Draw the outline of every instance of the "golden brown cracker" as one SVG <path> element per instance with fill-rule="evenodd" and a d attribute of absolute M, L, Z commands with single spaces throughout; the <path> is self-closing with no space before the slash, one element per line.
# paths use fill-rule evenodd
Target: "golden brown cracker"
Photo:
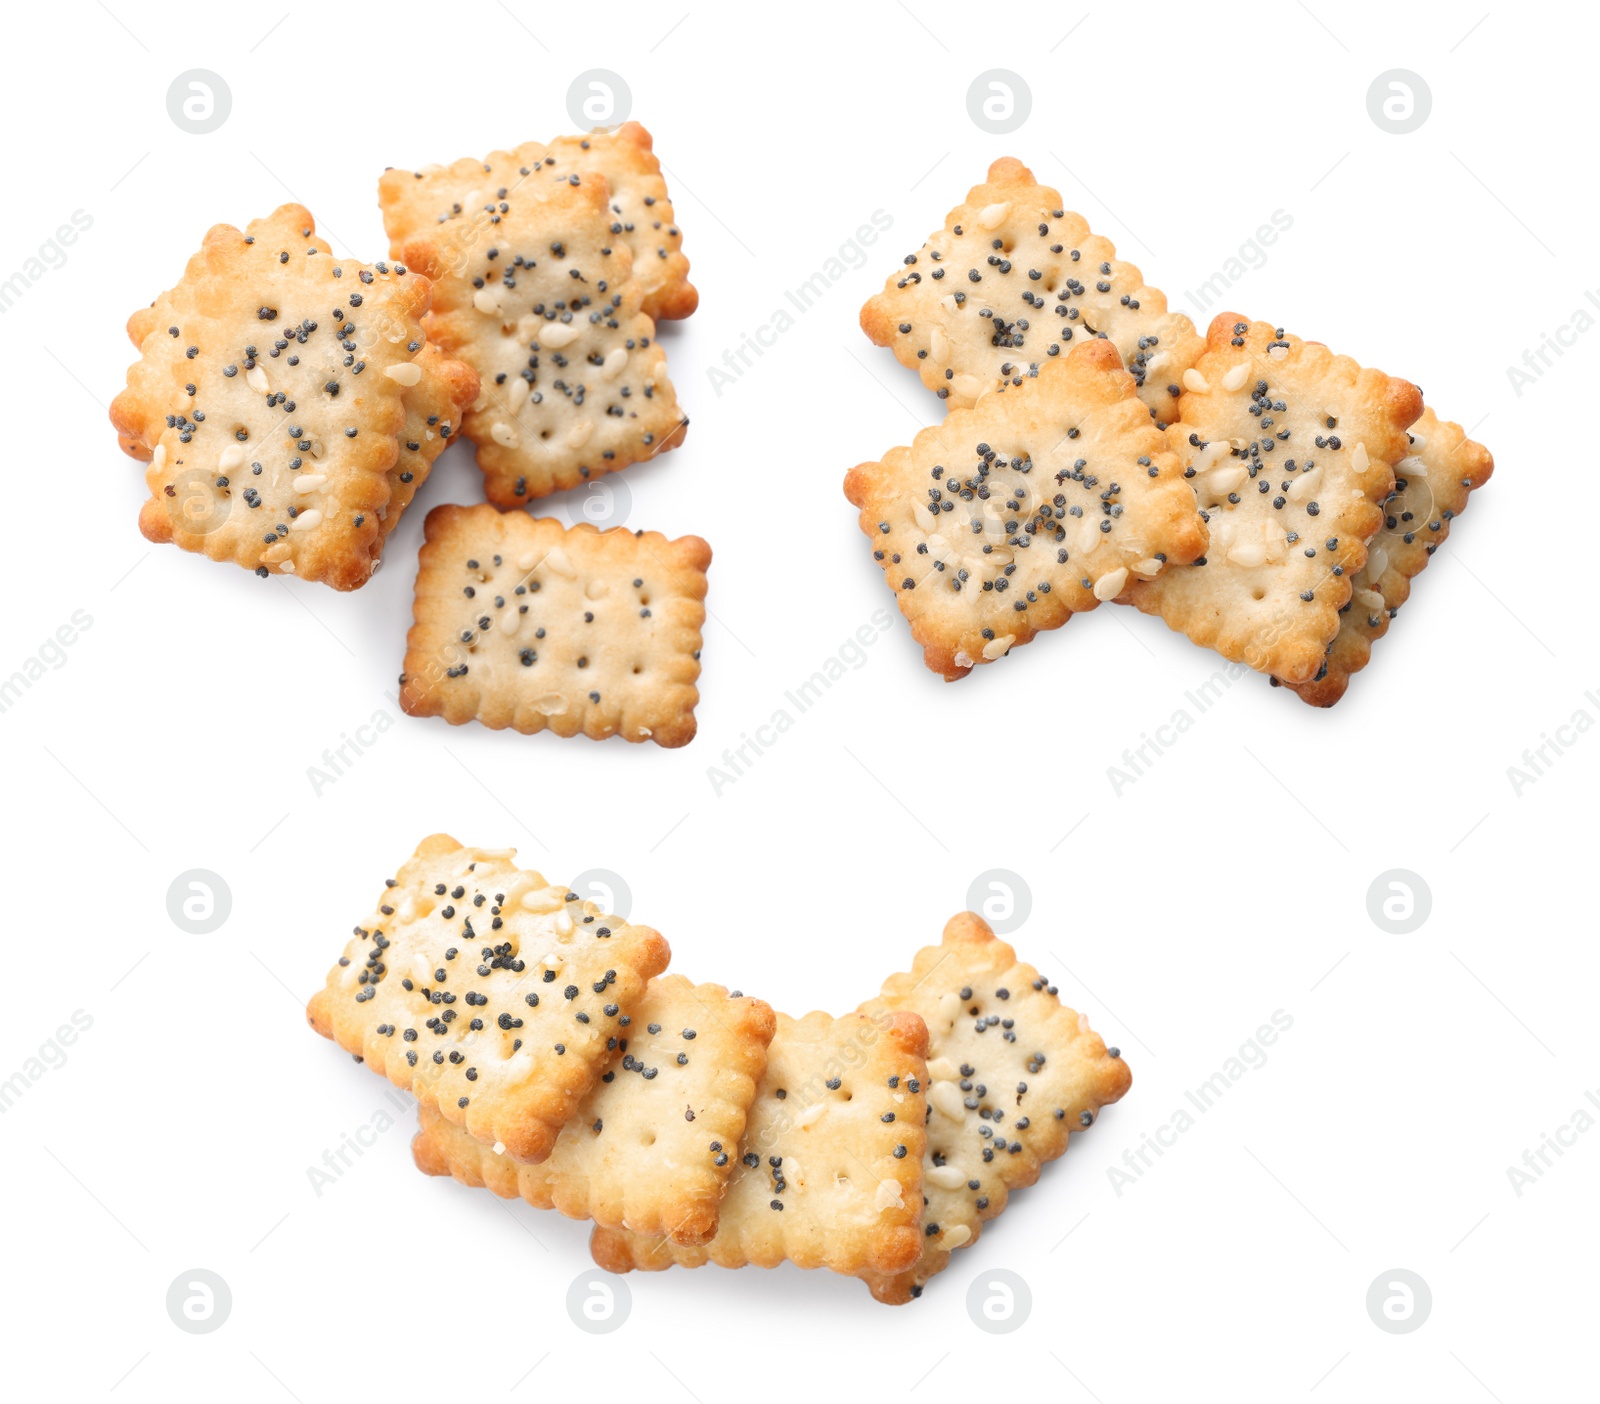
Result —
<path fill-rule="evenodd" d="M 831 1016 L 815 1012 L 798 1019 L 779 1014 L 764 1077 L 751 1110 L 741 1156 L 722 1203 L 717 1233 L 706 1245 L 688 1247 L 670 1240 L 597 1227 L 590 1242 L 597 1263 L 611 1271 L 704 1265 L 772 1267 L 788 1259 L 803 1268 L 825 1267 L 848 1275 L 905 1271 L 920 1253 L 922 1157 L 924 1148 L 926 1027 L 915 1014 Z"/>
<path fill-rule="evenodd" d="M 642 286 L 630 276 L 633 256 L 612 230 L 604 178 L 575 172 L 562 182 L 524 182 L 498 201 L 492 226 L 442 224 L 406 240 L 405 258 L 435 283 L 429 336 L 478 371 L 482 391 L 464 417 L 464 433 L 475 443 L 488 499 L 508 509 L 647 459 L 681 443 L 687 422 L 678 405 L 652 319 L 641 310 Z"/>
<path fill-rule="evenodd" d="M 1451 521 L 1466 508 L 1469 495 L 1493 476 L 1493 458 L 1488 449 L 1467 437 L 1460 425 L 1440 419 L 1427 407 L 1409 430 L 1409 453 L 1397 464 L 1395 488 L 1384 504 L 1385 523 L 1369 545 L 1367 561 L 1352 579 L 1352 599 L 1341 613 L 1339 630 L 1329 650 L 1323 672 L 1314 681 L 1290 686 L 1303 700 L 1318 706 L 1332 706 L 1344 695 L 1352 675 L 1368 665 L 1372 644 L 1387 633 L 1390 621 L 1409 597 L 1411 584 L 1449 534 Z"/>
<path fill-rule="evenodd" d="M 429 280 L 401 267 L 335 258 L 302 206 L 286 205 L 244 231 L 215 225 L 176 286 L 128 321 L 141 353 L 110 412 L 123 449 L 144 462 L 151 495 L 140 512 L 144 535 L 266 574 L 293 574 L 349 590 L 368 580 L 387 536 L 479 389 L 471 370 L 427 347 L 421 321 L 431 298 Z M 401 437 L 429 418 L 417 451 L 402 451 Z"/>
<path fill-rule="evenodd" d="M 898 1304 L 920 1295 L 925 1282 L 946 1266 L 952 1252 L 977 1240 L 981 1224 L 1003 1211 L 1010 1191 L 1036 1182 L 1043 1164 L 1065 1153 L 1070 1135 L 1092 1125 L 1102 1107 L 1120 1100 L 1131 1084 L 1131 1074 L 1117 1049 L 1108 1049 L 1084 1016 L 1060 1003 L 1055 985 L 1028 964 L 979 917 L 966 911 L 947 922 L 941 944 L 920 949 L 909 971 L 889 976 L 879 997 L 862 1005 L 862 1012 L 877 1016 L 902 1011 L 917 1013 L 929 1027 L 928 1139 L 924 1172 L 925 1219 L 922 1257 L 901 1273 L 870 1275 L 867 1282 L 878 1299 Z"/>
<path fill-rule="evenodd" d="M 1206 547 L 1206 532 L 1176 455 L 1150 420 L 1112 345 L 1089 339 L 1005 396 L 991 395 L 918 434 L 911 447 L 893 449 L 881 462 L 861 464 L 847 475 L 844 489 L 930 668 L 952 680 L 1121 593 L 1130 579 L 1153 577 L 1169 565 L 1195 560 Z"/>
<path fill-rule="evenodd" d="M 676 748 L 693 739 L 709 547 L 697 536 L 669 540 L 657 533 L 598 530 L 585 523 L 568 530 L 556 521 L 481 505 L 436 507 L 427 517 L 400 693 L 401 707 L 412 716 L 442 716 L 453 725 L 473 721 L 492 727 L 603 739 L 612 735 Z"/>
<path fill-rule="evenodd" d="M 547 1160 L 529 1165 L 475 1138 L 431 1108 L 421 1107 L 413 1152 L 419 1169 L 567 1215 L 647 1235 L 665 1235 L 682 1244 L 704 1243 L 716 1232 L 720 1199 L 739 1156 L 747 1116 L 763 1072 L 776 1021 L 769 1005 L 713 984 L 695 985 L 680 975 L 655 977 L 630 1014 L 621 1016 L 611 1064 L 562 1129 Z"/>
<path fill-rule="evenodd" d="M 1082 216 L 1065 210 L 1058 191 L 1039 184 L 1027 166 L 1008 156 L 992 163 L 985 182 L 972 188 L 966 200 L 861 310 L 861 327 L 875 344 L 891 348 L 899 362 L 917 371 L 925 385 L 957 407 L 971 405 L 984 391 L 1017 387 L 1083 340 L 1109 339 L 1138 384 L 1139 396 L 1160 425 L 1174 419 L 1181 377 L 1204 347 L 1188 317 L 1167 311 L 1165 295 L 1145 285 L 1138 267 L 1118 259 L 1111 241 L 1093 234 Z"/>
<path fill-rule="evenodd" d="M 500 207 L 521 186 L 565 181 L 572 172 L 593 172 L 603 177 L 609 190 L 610 232 L 627 244 L 633 254 L 633 275 L 641 286 L 643 310 L 656 321 L 686 318 L 697 308 L 698 294 L 688 279 L 689 263 L 682 251 L 682 237 L 650 133 L 635 120 L 613 128 L 557 138 L 549 143 L 527 142 L 509 151 L 496 151 L 481 160 L 469 158 L 412 171 L 389 169 L 379 181 L 379 200 L 393 257 L 402 257 L 407 239 L 429 233 L 437 225 L 476 225 L 488 231 L 499 221 Z"/>
<path fill-rule="evenodd" d="M 1130 583 L 1126 600 L 1223 656 L 1292 684 L 1312 681 L 1317 676 L 1351 595 L 1351 579 L 1367 560 L 1367 543 L 1383 524 L 1383 504 L 1394 485 L 1394 466 L 1408 452 L 1406 429 L 1422 411 L 1417 387 L 1265 324 L 1223 312 L 1209 326 L 1206 354 L 1185 374 L 1179 419 L 1168 431 L 1169 442 L 1181 454 L 1211 536 L 1206 555 L 1191 566 Z"/>
<path fill-rule="evenodd" d="M 374 912 L 360 925 L 306 1011 L 312 1027 L 472 1135 L 527 1160 L 543 1159 L 608 1062 L 622 1017 L 639 1002 L 649 980 L 664 971 L 670 955 L 666 941 L 651 928 L 628 924 L 514 863 L 515 850 L 467 849 L 445 834 L 427 838 L 387 884 Z"/>

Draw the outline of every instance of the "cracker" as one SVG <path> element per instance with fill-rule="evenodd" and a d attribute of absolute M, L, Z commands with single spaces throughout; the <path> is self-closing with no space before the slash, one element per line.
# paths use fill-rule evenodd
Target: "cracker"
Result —
<path fill-rule="evenodd" d="M 398 265 L 367 265 L 334 257 L 304 208 L 287 204 L 242 232 L 224 224 L 211 229 L 177 285 L 129 320 L 128 331 L 142 352 L 110 410 L 123 449 L 144 462 L 151 496 L 140 511 L 144 536 L 267 574 L 294 574 L 347 590 L 362 586 L 376 567 L 385 540 L 479 389 L 471 369 L 427 346 L 421 320 L 430 303 L 430 282 Z"/>
<path fill-rule="evenodd" d="M 1157 575 L 1166 564 L 1193 561 L 1206 547 L 1206 532 L 1178 460 L 1149 418 L 1112 345 L 1096 338 L 1081 343 L 1006 396 L 992 395 L 918 434 L 911 447 L 893 449 L 881 462 L 861 464 L 845 477 L 845 495 L 860 511 L 859 520 L 930 668 L 952 680 L 1121 593 L 1130 578 Z"/>
<path fill-rule="evenodd" d="M 387 886 L 373 914 L 361 924 L 307 1010 L 311 1026 L 469 1133 L 528 1161 L 542 1159 L 609 1061 L 622 1016 L 638 1005 L 648 981 L 666 968 L 668 943 L 651 928 L 630 925 L 537 874 L 514 866 L 515 849 L 467 849 L 445 834 L 426 838 Z"/>
<path fill-rule="evenodd" d="M 590 1238 L 595 1261 L 612 1272 L 704 1265 L 772 1267 L 788 1259 L 803 1268 L 825 1267 L 847 1275 L 905 1270 L 920 1253 L 922 1165 L 927 1107 L 925 1084 L 926 1026 L 913 1014 L 831 1016 L 817 1011 L 797 1019 L 779 1013 L 765 1073 L 750 1114 L 741 1157 L 722 1202 L 718 1233 L 705 1245 L 686 1247 L 671 1240 L 597 1227 Z"/>
<path fill-rule="evenodd" d="M 1341 613 L 1339 630 L 1329 650 L 1324 671 L 1315 681 L 1290 686 L 1304 700 L 1316 706 L 1331 706 L 1345 694 L 1351 676 L 1368 665 L 1372 643 L 1386 634 L 1390 621 L 1409 597 L 1410 583 L 1426 566 L 1432 554 L 1448 536 L 1451 520 L 1465 510 L 1470 493 L 1488 481 L 1494 469 L 1490 450 L 1468 438 L 1460 425 L 1439 419 L 1428 406 L 1409 431 L 1410 450 L 1397 466 L 1395 489 L 1384 505 L 1385 523 L 1369 545 L 1368 560 L 1353 577 L 1351 601 Z"/>
<path fill-rule="evenodd" d="M 1203 646 L 1290 684 L 1312 681 L 1319 672 L 1351 594 L 1352 578 L 1367 560 L 1367 544 L 1384 522 L 1383 504 L 1394 485 L 1394 466 L 1408 452 L 1406 429 L 1422 411 L 1417 387 L 1265 324 L 1223 312 L 1209 326 L 1206 352 L 1186 375 L 1179 420 L 1167 431 L 1170 444 L 1182 454 L 1212 538 L 1204 560 L 1131 585 L 1125 599 Z"/>
<path fill-rule="evenodd" d="M 695 985 L 680 975 L 656 977 L 628 1016 L 623 1015 L 611 1065 L 561 1130 L 550 1157 L 536 1164 L 521 1162 L 468 1134 L 431 1108 L 421 1108 L 413 1152 L 419 1169 L 567 1215 L 687 1244 L 706 1242 L 717 1230 L 719 1201 L 738 1158 L 747 1115 L 764 1070 L 776 1019 L 768 1005 L 713 984 Z"/>
<path fill-rule="evenodd" d="M 667 538 L 654 532 L 600 531 L 586 523 L 568 529 L 557 521 L 481 505 L 436 507 L 427 516 L 400 694 L 401 707 L 411 716 L 441 716 L 454 725 L 476 720 L 485 726 L 601 739 L 614 735 L 676 748 L 693 739 L 710 548 L 699 537 Z"/>
<path fill-rule="evenodd" d="M 696 309 L 699 294 L 688 280 L 689 263 L 682 251 L 682 238 L 650 133 L 639 123 L 631 120 L 618 127 L 558 138 L 549 143 L 527 142 L 510 151 L 495 151 L 481 161 L 469 158 L 412 171 L 389 169 L 379 181 L 379 199 L 393 257 L 403 257 L 404 242 L 437 226 L 462 222 L 492 225 L 499 203 L 525 182 L 564 182 L 572 172 L 592 172 L 604 177 L 608 187 L 612 234 L 630 246 L 634 276 L 641 286 L 643 310 L 656 321 L 686 318 Z"/>
<path fill-rule="evenodd" d="M 909 971 L 889 976 L 879 997 L 862 1005 L 862 1012 L 878 1016 L 904 1011 L 918 1014 L 928 1026 L 929 1118 L 924 1180 L 925 1218 L 920 1261 L 900 1273 L 868 1275 L 867 1282 L 877 1299 L 898 1304 L 919 1296 L 927 1281 L 946 1266 L 952 1252 L 975 1241 L 983 1223 L 1003 1211 L 1010 1191 L 1036 1183 L 1043 1164 L 1064 1154 L 1070 1134 L 1088 1128 L 1103 1107 L 1120 1099 L 1131 1085 L 1131 1074 L 1117 1049 L 1108 1049 L 1084 1016 L 1061 1004 L 1054 986 L 975 915 L 965 911 L 946 923 L 941 944 L 920 949 Z"/>
<path fill-rule="evenodd" d="M 440 224 L 405 241 L 405 260 L 436 282 L 428 335 L 479 372 L 483 390 L 464 417 L 464 432 L 474 443 L 490 501 L 511 508 L 646 459 L 681 443 L 687 421 L 679 409 L 651 318 L 641 310 L 642 288 L 630 275 L 633 255 L 611 231 L 606 182 L 598 174 L 574 172 L 565 181 L 526 181 L 496 202 L 494 224 Z"/>
<path fill-rule="evenodd" d="M 952 406 L 970 405 L 986 390 L 1015 388 L 1084 339 L 1109 338 L 1138 384 L 1140 397 L 1160 425 L 1174 419 L 1181 377 L 1202 352 L 1203 342 L 1188 317 L 1167 311 L 1165 295 L 1145 285 L 1138 267 L 1117 259 L 1112 242 L 1092 233 L 1082 216 L 1064 210 L 1058 191 L 1038 183 L 1021 161 L 1002 157 L 929 239 L 861 310 L 860 325 L 874 343 L 888 348 Z"/>

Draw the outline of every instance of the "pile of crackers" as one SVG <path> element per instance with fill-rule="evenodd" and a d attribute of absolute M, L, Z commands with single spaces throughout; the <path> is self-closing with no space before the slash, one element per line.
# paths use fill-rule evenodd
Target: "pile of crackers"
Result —
<path fill-rule="evenodd" d="M 880 1302 L 911 1301 L 1066 1145 L 1127 1091 L 1132 1078 L 1123 1059 L 977 916 L 964 912 L 852 1014 L 791 1017 L 736 991 L 667 973 L 669 946 L 658 932 L 615 916 L 514 863 L 514 850 L 473 849 L 435 834 L 397 871 L 308 1006 L 310 1025 L 417 1099 L 420 1125 L 412 1149 L 419 1170 L 590 1221 L 594 1261 L 612 1272 L 706 1265 L 823 1267 L 862 1279 Z"/>
<path fill-rule="evenodd" d="M 636 122 L 414 171 L 389 169 L 378 182 L 389 261 L 337 258 L 303 206 L 288 204 L 244 229 L 216 225 L 175 286 L 130 318 L 126 330 L 140 353 L 110 411 L 123 450 L 146 465 L 147 496 L 138 518 L 144 536 L 255 571 L 356 590 L 377 570 L 385 543 L 448 443 L 461 436 L 473 443 L 488 504 L 431 511 L 399 698 L 406 712 L 502 727 L 683 745 L 693 734 L 709 549 L 703 541 L 535 518 L 520 509 L 681 445 L 687 425 L 668 376 L 655 322 L 689 316 L 698 302 L 651 134 Z"/>
<path fill-rule="evenodd" d="M 1417 387 L 1271 325 L 1226 312 L 1203 335 L 1128 263 L 1018 160 L 1003 158 L 861 310 L 861 328 L 951 405 L 946 420 L 846 476 L 844 489 L 930 668 L 952 681 L 1107 601 L 1131 605 L 1321 707 L 1340 700 L 1473 491 L 1492 475 L 1491 454 L 1425 404 Z"/>

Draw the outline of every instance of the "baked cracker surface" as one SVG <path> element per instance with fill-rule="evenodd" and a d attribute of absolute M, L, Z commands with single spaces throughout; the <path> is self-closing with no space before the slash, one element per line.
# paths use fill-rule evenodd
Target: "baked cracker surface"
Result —
<path fill-rule="evenodd" d="M 312 1027 L 472 1135 L 528 1161 L 548 1156 L 560 1131 L 608 1064 L 621 1017 L 639 1003 L 648 981 L 666 968 L 668 943 L 653 929 L 628 924 L 514 863 L 515 850 L 466 848 L 445 834 L 427 838 L 387 884 L 374 912 L 360 925 L 306 1011 Z"/>
<path fill-rule="evenodd" d="M 463 411 L 479 394 L 478 376 L 462 362 L 449 358 L 435 346 L 426 345 L 416 358 L 423 377 L 406 395 L 406 417 L 399 435 L 399 454 L 389 473 L 390 503 L 382 524 L 386 536 L 391 533 L 424 482 L 460 424 Z"/>
<path fill-rule="evenodd" d="M 675 748 L 693 739 L 710 548 L 699 537 L 667 538 L 657 533 L 597 529 L 585 523 L 569 529 L 556 520 L 480 505 L 435 507 L 427 516 L 399 703 L 408 714 L 532 733 L 548 729 L 561 736 L 621 737 Z"/>
<path fill-rule="evenodd" d="M 1108 338 L 1136 380 L 1141 399 L 1159 425 L 1174 419 L 1180 378 L 1202 351 L 1202 340 L 1186 315 L 1168 312 L 1164 294 L 1145 285 L 1138 267 L 1117 259 L 1112 242 L 1092 233 L 1083 216 L 1064 210 L 1059 192 L 1039 184 L 1027 166 L 1008 156 L 992 163 L 985 182 L 972 188 L 966 200 L 861 310 L 860 324 L 873 343 L 890 348 L 901 363 L 917 371 L 925 385 L 955 406 L 971 405 L 986 390 L 1015 388 L 1085 339 Z"/>
<path fill-rule="evenodd" d="M 1120 1099 L 1131 1085 L 1131 1072 L 1117 1049 L 1108 1049 L 1084 1016 L 1060 1003 L 1055 985 L 1029 965 L 978 916 L 966 911 L 948 921 L 940 944 L 918 950 L 910 970 L 889 976 L 879 997 L 862 1005 L 862 1012 L 877 1016 L 903 1011 L 917 1013 L 929 1028 L 927 1145 L 923 1179 L 925 1218 L 920 1260 L 900 1273 L 867 1275 L 868 1285 L 879 1300 L 900 1304 L 920 1295 L 927 1281 L 947 1265 L 952 1252 L 977 1240 L 982 1224 L 1004 1210 L 1010 1190 L 1034 1184 L 1044 1164 L 1065 1153 L 1070 1135 L 1092 1126 L 1101 1108 Z"/>
<path fill-rule="evenodd" d="M 1124 599 L 1223 656 L 1291 684 L 1311 682 L 1322 668 L 1356 575 L 1367 560 L 1367 544 L 1384 523 L 1383 505 L 1394 486 L 1394 467 L 1409 451 L 1406 429 L 1422 411 L 1417 387 L 1266 324 L 1223 312 L 1209 326 L 1206 352 L 1185 375 L 1178 420 L 1168 430 L 1169 443 L 1181 455 L 1211 536 L 1204 560 L 1131 584 Z"/>
<path fill-rule="evenodd" d="M 688 1244 L 705 1242 L 716 1232 L 719 1202 L 739 1155 L 748 1113 L 763 1072 L 776 1021 L 769 1005 L 713 984 L 696 985 L 678 974 L 655 977 L 630 1014 L 620 1016 L 611 1063 L 559 1133 L 549 1158 L 530 1165 L 477 1139 L 430 1107 L 422 1106 L 413 1151 L 418 1168 L 572 1217 Z"/>
<path fill-rule="evenodd" d="M 652 457 L 681 443 L 687 422 L 678 405 L 652 319 L 641 310 L 642 288 L 630 275 L 633 255 L 611 229 L 606 181 L 595 173 L 574 173 L 564 182 L 525 182 L 497 204 L 497 221 L 486 230 L 468 222 L 439 224 L 406 240 L 403 257 L 435 283 L 428 335 L 479 373 L 482 391 L 464 417 L 464 433 L 475 445 L 489 500 L 510 508 Z"/>
<path fill-rule="evenodd" d="M 1409 431 L 1409 451 L 1397 466 L 1395 488 L 1383 505 L 1385 523 L 1369 545 L 1367 561 L 1352 579 L 1352 599 L 1341 614 L 1339 630 L 1329 650 L 1324 674 L 1316 681 L 1290 686 L 1302 699 L 1316 706 L 1331 706 L 1343 697 L 1352 675 L 1367 666 L 1373 642 L 1385 635 L 1391 622 L 1410 595 L 1411 582 L 1426 567 L 1434 551 L 1448 538 L 1451 520 L 1465 510 L 1470 494 L 1493 476 L 1493 457 L 1486 447 L 1468 438 L 1459 424 L 1441 419 L 1427 406 Z"/>
<path fill-rule="evenodd" d="M 177 285 L 129 319 L 128 331 L 141 353 L 110 410 L 123 449 L 144 462 L 151 496 L 140 511 L 144 536 L 267 574 L 292 574 L 348 590 L 364 584 L 376 566 L 385 540 L 479 389 L 471 369 L 427 346 L 422 321 L 432 295 L 428 280 L 402 267 L 335 258 L 305 208 L 287 204 L 242 232 L 228 225 L 213 226 Z M 426 451 L 402 450 L 400 438 L 419 439 L 414 423 L 423 404 Z"/>
<path fill-rule="evenodd" d="M 764 1077 L 751 1110 L 741 1155 L 722 1203 L 718 1231 L 707 1244 L 688 1248 L 671 1240 L 597 1227 L 590 1238 L 595 1261 L 612 1272 L 704 1265 L 772 1267 L 788 1259 L 803 1268 L 825 1267 L 846 1275 L 902 1271 L 916 1261 L 920 1248 L 922 1158 L 924 1149 L 926 1028 L 916 1014 L 830 1016 L 818 1011 L 797 1019 L 779 1013 Z"/>
<path fill-rule="evenodd" d="M 611 129 L 596 129 L 587 134 L 559 137 L 549 143 L 527 142 L 509 151 L 494 151 L 481 160 L 467 158 L 418 170 L 389 169 L 379 181 L 379 199 L 392 256 L 401 258 L 406 241 L 439 225 L 468 224 L 492 232 L 501 212 L 499 206 L 522 184 L 564 181 L 574 172 L 592 172 L 604 177 L 609 191 L 610 233 L 627 243 L 633 255 L 633 275 L 641 286 L 643 310 L 656 321 L 686 318 L 697 308 L 698 294 L 688 279 L 689 263 L 682 251 L 682 237 L 650 132 L 641 124 L 633 120 Z"/>
<path fill-rule="evenodd" d="M 1170 564 L 1192 561 L 1206 548 L 1206 531 L 1178 459 L 1137 398 L 1133 382 L 1110 343 L 1093 338 L 1078 345 L 1007 395 L 989 395 L 919 433 L 913 443 L 848 472 L 844 489 L 930 668 L 950 681 L 1121 593 L 1129 580 L 1156 575 Z"/>

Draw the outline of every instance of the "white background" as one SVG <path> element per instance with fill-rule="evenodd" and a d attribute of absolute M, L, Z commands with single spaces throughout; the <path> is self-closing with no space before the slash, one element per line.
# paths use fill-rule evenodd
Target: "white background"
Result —
<path fill-rule="evenodd" d="M 664 1400 L 799 1396 L 844 1378 L 860 1397 L 1047 1390 L 1062 1400 L 1564 1398 L 1591 1391 L 1598 1128 L 1517 1195 L 1506 1172 L 1600 1088 L 1592 914 L 1594 730 L 1517 795 L 1506 769 L 1578 710 L 1600 719 L 1584 519 L 1594 472 L 1585 428 L 1600 334 L 1587 333 L 1519 394 L 1507 372 L 1600 288 L 1592 238 L 1595 20 L 1574 7 L 1335 4 L 974 7 L 954 4 L 658 5 L 171 6 L 113 0 L 19 9 L 8 23 L 6 278 L 79 209 L 93 226 L 3 314 L 10 510 L 0 676 L 19 668 L 78 609 L 94 622 L 0 720 L 8 799 L 7 1016 L 0 1023 L 0 1081 L 23 1069 L 76 1009 L 93 1025 L 3 1113 L 9 1379 L 65 1398 L 317 1400 L 608 1391 Z M 175 279 L 207 228 L 304 201 L 340 254 L 381 258 L 378 173 L 569 131 L 567 84 L 594 66 L 621 72 L 666 165 L 702 310 L 661 337 L 692 425 L 685 447 L 626 475 L 634 527 L 703 534 L 714 546 L 698 740 L 680 752 L 413 722 L 393 703 L 425 510 L 482 496 L 467 450 L 448 453 L 359 594 L 254 576 L 140 538 L 141 470 L 118 452 L 104 412 L 131 357 L 122 321 Z M 320 1196 L 307 1170 L 386 1107 L 387 1086 L 306 1029 L 301 1006 L 399 861 L 434 830 L 520 854 L 558 881 L 595 867 L 620 873 L 688 976 L 741 987 L 788 1011 L 851 1008 L 938 932 L 984 869 L 1020 874 L 1033 904 L 1014 940 L 1129 1058 L 1134 1088 L 911 1307 L 878 1307 L 855 1281 L 795 1270 L 632 1275 L 632 1316 L 603 1340 L 571 1324 L 565 1294 L 587 1264 L 587 1228 L 414 1172 L 407 1110 Z M 1279 209 L 1293 224 L 1226 302 L 1412 380 L 1495 451 L 1498 466 L 1342 705 L 1323 714 L 1249 676 L 1119 797 L 1105 771 L 1213 672 L 1217 662 L 1152 619 L 1108 606 L 954 686 L 926 672 L 902 622 L 738 781 L 716 794 L 707 771 L 890 599 L 839 486 L 846 467 L 905 441 L 942 407 L 856 329 L 857 307 L 1000 154 L 1020 155 L 1180 305 Z M 737 382 L 717 393 L 706 372 L 882 209 L 893 229 Z M 1279 1009 L 1293 1027 L 1131 1186 L 1109 1175 Z M 1034 94 L 1027 124 L 998 138 L 968 120 L 967 85 L 994 66 L 1020 72 Z M 968 1284 L 1000 1267 L 1028 1281 L 1033 1315 L 1015 1335 L 989 1338 L 967 1316 Z M 1428 1281 L 1433 1315 L 1412 1335 L 1381 1333 L 1364 1307 L 1369 1283 L 1397 1267 Z M 168 119 L 167 86 L 190 67 L 223 75 L 234 105 L 220 130 L 196 137 Z M 222 1275 L 234 1301 L 221 1330 L 184 1335 L 166 1314 L 168 1284 L 194 1267 Z M 1434 106 L 1421 130 L 1396 137 L 1368 118 L 1367 87 L 1392 67 L 1422 75 Z M 195 867 L 226 880 L 233 912 L 218 932 L 190 936 L 167 917 L 168 884 Z M 1368 886 L 1399 867 L 1432 890 L 1428 922 L 1396 936 L 1368 918 Z M 315 794 L 306 769 L 379 710 L 395 721 L 344 776 Z"/>

